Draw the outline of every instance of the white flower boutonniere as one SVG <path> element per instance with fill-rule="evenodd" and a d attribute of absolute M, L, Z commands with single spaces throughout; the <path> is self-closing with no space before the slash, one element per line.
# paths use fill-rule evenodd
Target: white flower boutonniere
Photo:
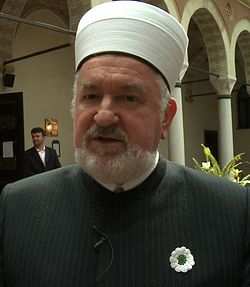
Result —
<path fill-rule="evenodd" d="M 177 247 L 171 254 L 170 259 L 169 257 L 171 267 L 177 272 L 182 272 L 186 273 L 187 271 L 191 270 L 194 264 L 195 264 L 193 255 L 191 254 L 190 250 L 183 246 L 181 247 Z"/>

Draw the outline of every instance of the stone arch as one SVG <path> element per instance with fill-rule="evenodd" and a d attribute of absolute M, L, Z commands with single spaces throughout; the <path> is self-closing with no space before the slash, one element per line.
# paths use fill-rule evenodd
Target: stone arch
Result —
<path fill-rule="evenodd" d="M 203 37 L 207 52 L 208 56 L 209 66 L 210 71 L 214 73 L 221 74 L 227 74 L 227 65 L 225 65 L 227 58 L 226 60 L 225 46 L 222 39 L 220 31 L 218 28 L 217 24 L 214 20 L 213 16 L 205 9 L 199 9 L 194 13 L 192 17 L 195 22 L 199 28 Z"/>
<path fill-rule="evenodd" d="M 17 27 L 17 23 L 12 21 L 2 20 L 0 22 L 0 30 L 4 32 L 1 38 L 0 53 L 2 56 L 2 60 L 11 59 L 12 55 L 12 43 L 15 36 L 16 31 Z M 4 4 L 1 11 L 4 13 L 13 15 L 14 16 L 20 16 L 23 9 L 27 1 L 28 0 L 19 1 L 11 0 L 7 0 Z"/>
<path fill-rule="evenodd" d="M 201 32 L 206 47 L 209 65 L 209 71 L 216 74 L 225 75 L 233 71 L 229 71 L 228 57 L 228 52 L 230 49 L 229 36 L 225 24 L 221 15 L 218 9 L 213 2 L 209 1 L 203 1 L 199 0 L 194 2 L 188 2 L 185 8 L 181 22 L 186 31 L 192 18 L 195 22 Z"/>
<path fill-rule="evenodd" d="M 246 19 L 243 19 L 237 23 L 233 31 L 232 37 L 231 48 L 234 53 L 233 61 L 235 58 L 236 48 L 236 44 L 239 47 L 242 57 L 245 73 L 246 83 L 250 85 L 250 56 L 249 52 L 250 48 L 250 21 Z"/>
<path fill-rule="evenodd" d="M 61 19 L 64 24 L 64 28 L 69 27 L 69 12 L 67 0 L 46 1 L 42 1 L 40 0 L 36 1 L 28 0 L 22 10 L 20 16 L 22 18 L 26 18 L 32 13 L 39 10 L 45 9 L 50 11 L 54 14 L 58 16 L 57 17 Z"/>
<path fill-rule="evenodd" d="M 52 1 L 48 0 L 40 0 L 36 1 L 30 0 L 21 0 L 17 1 L 13 0 L 6 0 L 1 10 L 5 14 L 11 15 L 22 18 L 26 18 L 32 13 L 38 10 L 45 9 L 49 10 L 62 20 L 64 27 L 67 28 L 70 26 L 70 11 L 67 0 L 56 0 Z M 0 44 L 0 48 L 1 60 L 4 61 L 12 58 L 13 45 L 13 41 L 15 38 L 17 30 L 20 25 L 20 22 L 11 21 L 3 18 L 0 22 L 0 27 L 1 31 L 4 31 L 2 35 L 2 40 Z"/>
<path fill-rule="evenodd" d="M 92 7 L 92 5 L 91 0 L 81 0 L 83 1 L 68 0 L 69 15 L 70 20 L 70 24 L 69 26 L 71 30 L 76 31 L 78 23 L 82 15 Z"/>
<path fill-rule="evenodd" d="M 165 0 L 164 1 L 169 13 L 173 16 L 180 22 L 181 16 L 180 18 L 180 13 L 177 6 L 176 1 L 170 0 L 171 1 Z"/>

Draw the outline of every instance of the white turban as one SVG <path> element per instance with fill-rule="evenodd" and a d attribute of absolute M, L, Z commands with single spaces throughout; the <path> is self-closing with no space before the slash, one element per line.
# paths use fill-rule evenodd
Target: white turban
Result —
<path fill-rule="evenodd" d="M 124 53 L 138 57 L 144 60 L 157 69 L 167 82 L 170 90 L 172 92 L 177 80 L 183 64 L 188 44 L 188 39 L 185 30 L 175 18 L 165 11 L 155 6 L 141 2 L 133 1 L 114 1 L 101 4 L 93 8 L 83 15 L 79 23 L 76 36 L 75 47 L 75 66 L 77 70 L 82 62 L 88 58 L 97 54 L 112 53 L 118 52 Z"/>

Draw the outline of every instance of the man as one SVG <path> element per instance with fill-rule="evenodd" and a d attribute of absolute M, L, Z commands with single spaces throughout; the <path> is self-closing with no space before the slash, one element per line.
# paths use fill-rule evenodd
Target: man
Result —
<path fill-rule="evenodd" d="M 55 150 L 49 147 L 45 146 L 45 130 L 40 127 L 36 127 L 31 130 L 31 134 L 32 140 L 34 146 L 31 148 L 25 151 L 24 156 L 24 177 L 28 177 L 36 174 L 55 169 L 61 167 L 61 165 L 59 161 Z"/>
<path fill-rule="evenodd" d="M 72 105 L 75 151 L 77 164 L 8 185 L 4 190 L 1 198 L 0 253 L 0 283 L 5 287 L 58 286 L 62 287 L 99 286 L 107 287 L 184 286 L 250 286 L 250 265 L 249 194 L 247 190 L 234 183 L 171 163 L 159 155 L 157 148 L 160 138 L 165 139 L 176 110 L 176 103 L 169 95 L 173 89 L 182 65 L 187 46 L 187 36 L 180 24 L 167 13 L 151 5 L 134 1 L 116 1 L 98 5 L 85 14 L 79 24 L 75 43 L 76 68 L 75 93 Z"/>

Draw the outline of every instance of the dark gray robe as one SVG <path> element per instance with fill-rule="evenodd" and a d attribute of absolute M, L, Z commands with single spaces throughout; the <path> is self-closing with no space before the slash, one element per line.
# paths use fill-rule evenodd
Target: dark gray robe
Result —
<path fill-rule="evenodd" d="M 82 171 L 77 165 L 70 166 L 28 178 L 7 186 L 2 193 L 0 205 L 0 287 L 90 287 L 94 286 L 109 287 L 157 287 L 176 286 L 229 287 L 250 286 L 250 226 L 249 191 L 227 180 L 204 174 L 172 163 L 161 158 L 157 167 L 147 180 L 137 187 L 125 193 L 115 194 L 105 189 Z M 172 251 L 181 246 L 189 248 L 194 257 L 195 264 L 192 269 L 186 273 L 179 273 L 171 268 L 169 260 Z"/>

